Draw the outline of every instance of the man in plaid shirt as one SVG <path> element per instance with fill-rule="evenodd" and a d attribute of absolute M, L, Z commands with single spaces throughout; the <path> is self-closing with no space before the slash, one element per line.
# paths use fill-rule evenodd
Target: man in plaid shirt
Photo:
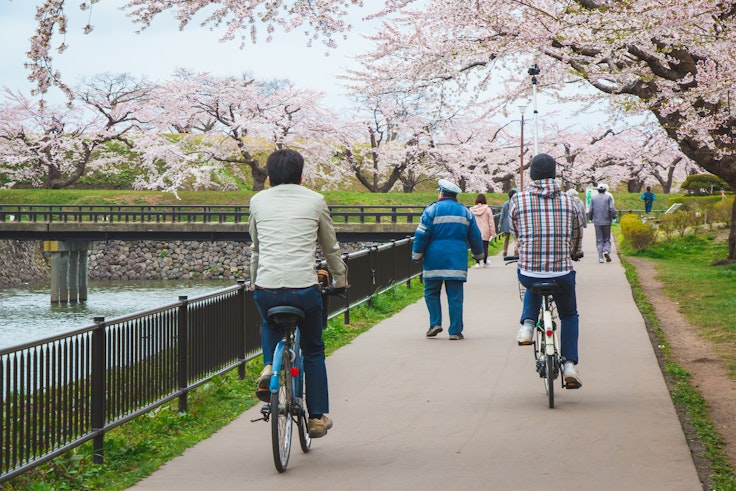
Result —
<path fill-rule="evenodd" d="M 512 232 L 518 245 L 519 257 L 517 274 L 521 284 L 527 287 L 520 321 L 522 325 L 517 335 L 518 345 L 528 345 L 532 343 L 532 336 L 541 305 L 541 297 L 528 289 L 532 284 L 553 280 L 561 286 L 561 291 L 554 296 L 561 322 L 561 355 L 564 361 L 563 374 L 567 388 L 581 388 L 581 378 L 575 367 L 578 361 L 578 317 L 575 288 L 575 273 L 571 260 L 577 260 L 576 252 L 580 250 L 585 219 L 569 195 L 563 192 L 556 182 L 556 161 L 548 154 L 538 154 L 532 160 L 529 173 L 533 182 L 522 192 L 517 193 L 511 198 L 509 209 Z"/>

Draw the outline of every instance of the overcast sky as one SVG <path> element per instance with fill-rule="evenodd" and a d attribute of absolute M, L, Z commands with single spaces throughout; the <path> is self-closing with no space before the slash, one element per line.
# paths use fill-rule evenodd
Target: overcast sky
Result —
<path fill-rule="evenodd" d="M 337 110 L 348 108 L 350 102 L 336 77 L 348 66 L 355 66 L 354 56 L 365 50 L 365 41 L 355 32 L 335 50 L 329 50 L 317 42 L 310 49 L 301 30 L 287 35 L 277 32 L 272 43 L 267 43 L 262 38 L 257 45 L 248 43 L 241 51 L 239 39 L 223 43 L 218 42 L 219 32 L 200 27 L 195 23 L 180 31 L 173 17 L 157 19 L 147 31 L 136 35 L 136 26 L 117 7 L 123 4 L 124 0 L 104 0 L 93 6 L 90 22 L 94 29 L 92 33 L 83 36 L 82 29 L 87 22 L 89 13 L 80 13 L 77 2 L 67 2 L 67 11 L 70 21 L 66 39 L 69 49 L 63 54 L 53 53 L 55 65 L 68 83 L 74 85 L 84 77 L 106 72 L 131 74 L 136 77 L 145 76 L 152 81 L 164 80 L 172 75 L 175 69 L 180 67 L 222 75 L 237 75 L 248 72 L 260 79 L 289 79 L 301 87 L 319 90 L 327 94 L 326 103 Z M 30 91 L 31 85 L 27 80 L 28 71 L 24 67 L 30 39 L 33 33 L 35 9 L 40 0 L 0 0 L 0 85 Z M 360 22 L 359 13 L 352 21 L 364 32 L 371 26 Z M 59 95 L 50 94 L 47 98 L 61 100 Z"/>

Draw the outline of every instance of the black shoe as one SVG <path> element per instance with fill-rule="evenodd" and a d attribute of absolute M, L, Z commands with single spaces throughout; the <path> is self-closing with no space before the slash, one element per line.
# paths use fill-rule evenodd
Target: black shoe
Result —
<path fill-rule="evenodd" d="M 443 331 L 442 327 L 440 326 L 431 326 L 428 330 L 426 334 L 426 337 L 434 337 L 438 334 Z"/>

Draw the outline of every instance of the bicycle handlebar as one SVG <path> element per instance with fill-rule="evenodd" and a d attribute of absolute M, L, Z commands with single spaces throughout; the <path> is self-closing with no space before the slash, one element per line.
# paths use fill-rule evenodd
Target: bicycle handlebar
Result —
<path fill-rule="evenodd" d="M 331 286 L 326 288 L 322 288 L 322 292 L 324 295 L 333 296 L 344 296 L 347 289 L 347 287 L 335 287 Z"/>
<path fill-rule="evenodd" d="M 519 256 L 517 255 L 513 255 L 515 256 L 505 256 L 504 255 L 503 260 L 508 264 L 519 261 Z M 579 252 L 572 253 L 570 257 L 574 261 L 578 261 L 585 256 L 583 251 L 577 251 Z"/>

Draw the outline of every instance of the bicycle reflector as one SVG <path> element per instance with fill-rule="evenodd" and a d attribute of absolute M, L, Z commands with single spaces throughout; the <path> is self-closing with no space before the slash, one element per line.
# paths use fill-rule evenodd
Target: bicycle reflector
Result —
<path fill-rule="evenodd" d="M 546 331 L 546 336 L 548 337 L 552 337 L 553 335 L 553 330 L 548 328 Z"/>
<path fill-rule="evenodd" d="M 300 371 L 298 367 L 291 367 L 290 372 L 291 376 L 295 377 L 299 375 Z"/>

